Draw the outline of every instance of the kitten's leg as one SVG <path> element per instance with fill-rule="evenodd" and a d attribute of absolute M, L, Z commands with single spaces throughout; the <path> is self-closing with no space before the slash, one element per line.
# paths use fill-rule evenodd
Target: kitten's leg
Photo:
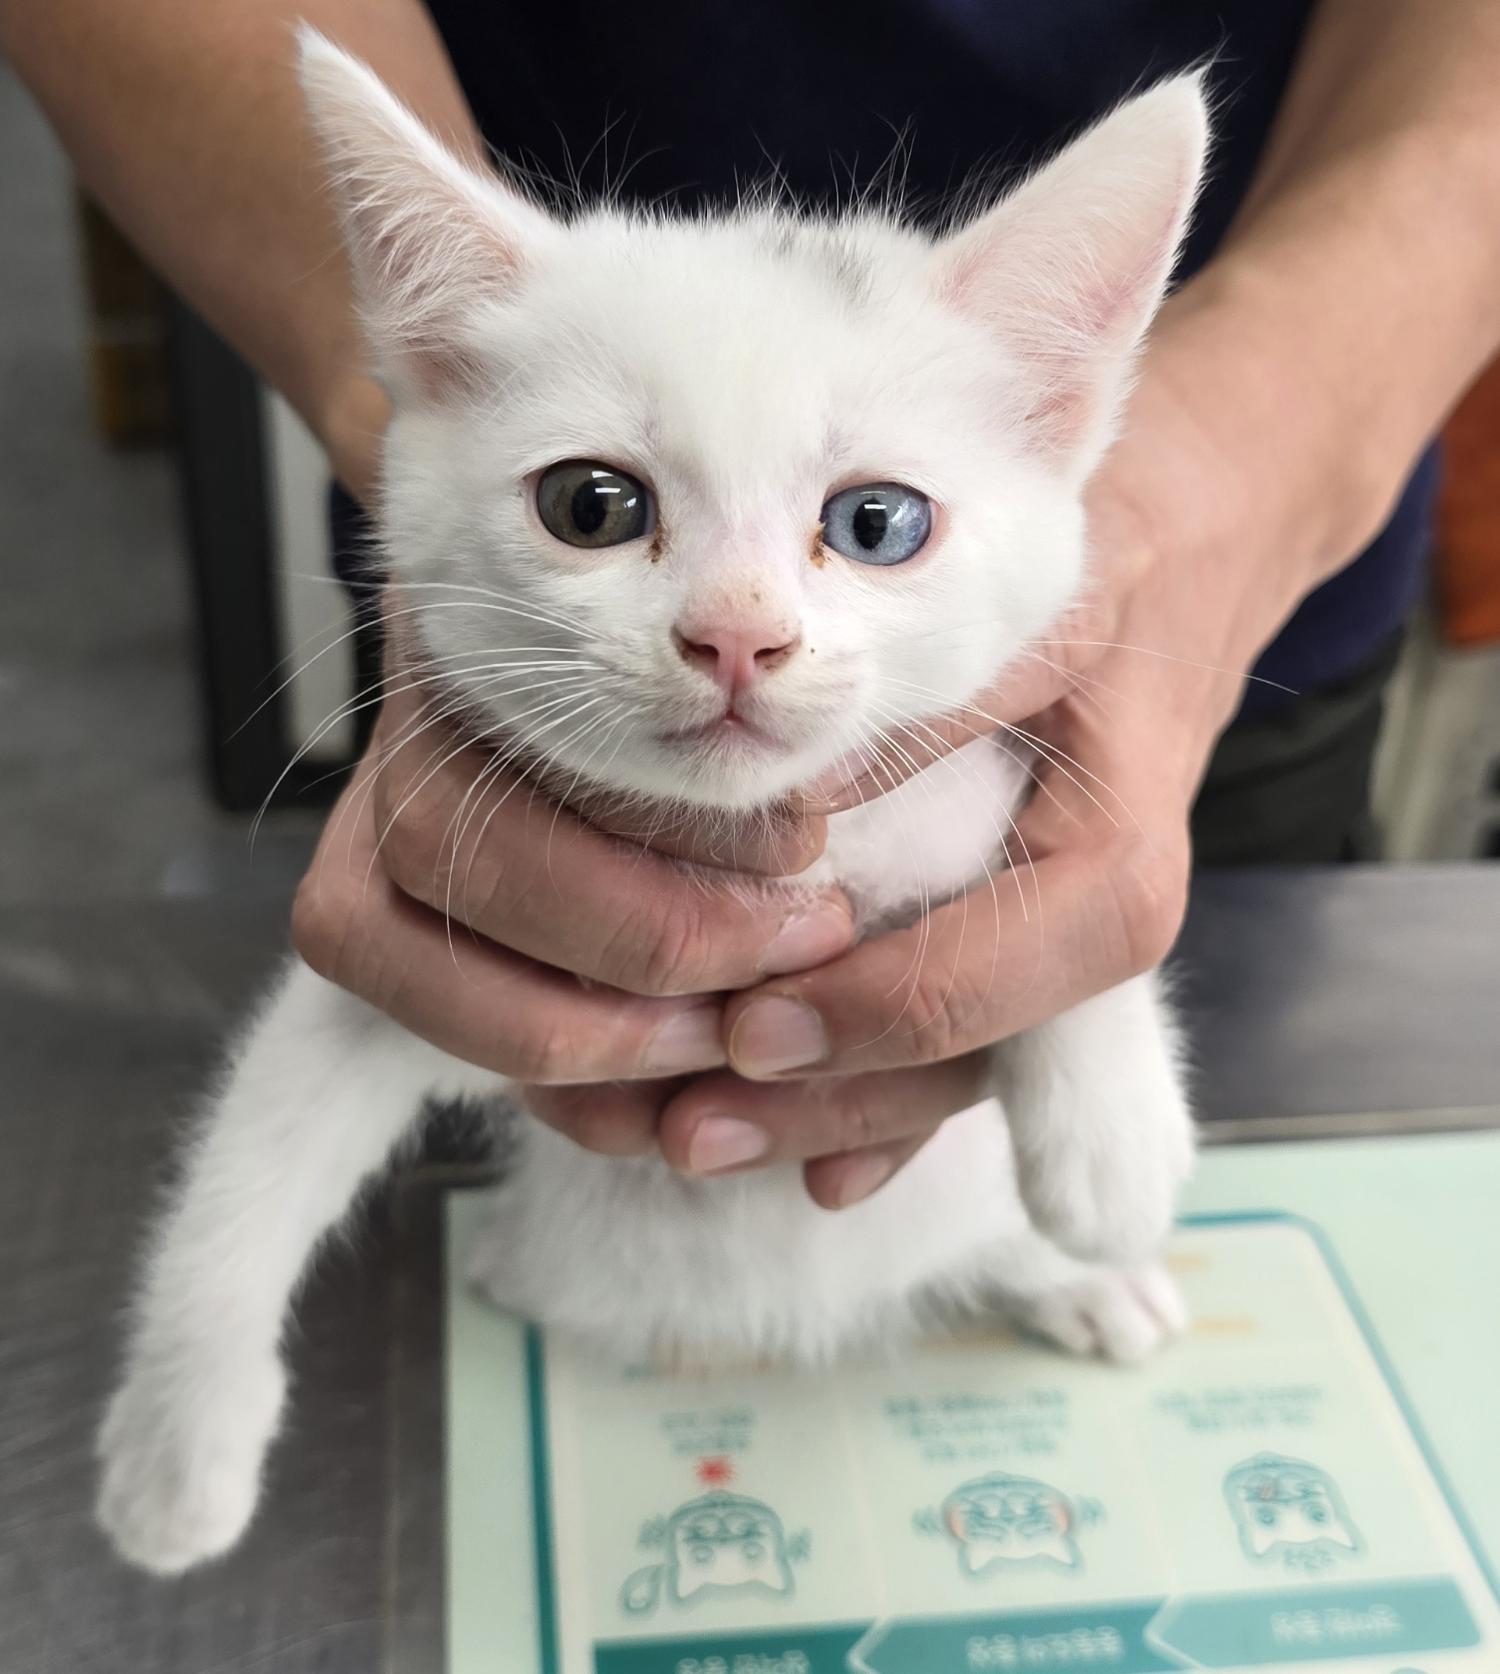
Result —
<path fill-rule="evenodd" d="M 249 1032 L 186 1158 L 185 1177 L 155 1239 L 135 1306 L 123 1377 L 102 1428 L 99 1522 L 125 1557 L 156 1572 L 173 1573 L 228 1549 L 249 1522 L 257 1497 L 263 1456 L 279 1422 L 285 1382 L 278 1346 L 285 1310 L 311 1252 L 418 1114 L 424 1095 L 435 1088 L 494 1081 L 417 1041 L 376 1012 L 294 962 Z"/>
<path fill-rule="evenodd" d="M 1158 1261 L 1118 1267 L 1080 1261 L 1053 1246 L 1032 1229 L 1005 1240 L 993 1262 L 993 1286 L 1002 1307 L 1024 1326 L 1078 1355 L 1096 1355 L 1125 1364 L 1140 1361 L 1187 1327 L 1187 1311 L 1176 1283 Z"/>
<path fill-rule="evenodd" d="M 1156 1251 L 1169 1231 L 1179 1190 L 1190 1169 L 1193 1145 L 1192 1126 L 1172 1023 L 1153 973 L 1126 982 L 1009 1041 L 996 1050 L 997 1086 L 1012 1136 L 1020 1195 L 1035 1226 L 1069 1252 L 1084 1258 L 1138 1262 Z"/>

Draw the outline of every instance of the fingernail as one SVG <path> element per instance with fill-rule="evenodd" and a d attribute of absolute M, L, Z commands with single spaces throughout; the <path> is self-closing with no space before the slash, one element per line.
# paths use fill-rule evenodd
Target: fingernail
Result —
<path fill-rule="evenodd" d="M 747 1007 L 735 1024 L 730 1043 L 730 1055 L 735 1068 L 748 1077 L 768 1076 L 819 1062 L 829 1054 L 827 1036 L 821 1018 L 811 1007 L 789 998 L 773 996 L 758 1000 Z"/>
<path fill-rule="evenodd" d="M 886 1182 L 893 1170 L 893 1160 L 881 1153 L 868 1153 L 850 1157 L 839 1176 L 834 1195 L 838 1208 L 847 1208 L 869 1197 Z"/>
<path fill-rule="evenodd" d="M 708 1116 L 699 1122 L 690 1139 L 687 1159 L 689 1171 L 694 1174 L 713 1174 L 754 1161 L 766 1155 L 770 1148 L 770 1136 L 765 1130 L 741 1119 L 721 1116 Z"/>
<path fill-rule="evenodd" d="M 762 960 L 762 973 L 769 976 L 791 974 L 806 970 L 844 950 L 849 945 L 852 931 L 852 920 L 842 908 L 830 904 L 817 907 L 793 917 L 780 929 L 767 948 Z"/>
<path fill-rule="evenodd" d="M 721 1037 L 721 1015 L 718 1006 L 701 1006 L 677 1014 L 666 1021 L 647 1045 L 642 1058 L 642 1068 L 651 1074 L 672 1075 L 719 1067 L 727 1061 Z"/>

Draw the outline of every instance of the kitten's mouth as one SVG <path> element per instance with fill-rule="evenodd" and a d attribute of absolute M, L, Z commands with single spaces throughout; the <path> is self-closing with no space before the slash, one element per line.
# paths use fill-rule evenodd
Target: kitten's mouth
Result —
<path fill-rule="evenodd" d="M 785 741 L 730 708 L 710 721 L 685 728 L 671 730 L 660 734 L 662 741 L 673 744 L 724 745 L 734 748 L 783 748 Z"/>

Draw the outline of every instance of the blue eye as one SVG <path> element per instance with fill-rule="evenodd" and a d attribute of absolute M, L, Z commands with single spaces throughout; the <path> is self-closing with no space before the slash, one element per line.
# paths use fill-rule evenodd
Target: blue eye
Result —
<path fill-rule="evenodd" d="M 920 492 L 899 484 L 881 483 L 847 489 L 833 496 L 823 508 L 823 541 L 828 547 L 860 563 L 879 566 L 897 565 L 912 557 L 926 543 L 932 527 L 931 503 Z"/>

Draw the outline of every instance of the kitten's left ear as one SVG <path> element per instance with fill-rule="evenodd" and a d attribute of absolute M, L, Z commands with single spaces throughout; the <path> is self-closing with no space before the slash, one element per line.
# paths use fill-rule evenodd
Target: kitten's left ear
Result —
<path fill-rule="evenodd" d="M 461 163 L 402 105 L 369 68 L 305 24 L 298 31 L 298 73 L 309 116 L 325 160 L 330 190 L 336 202 L 365 325 L 385 376 L 396 396 L 434 397 L 463 385 L 472 374 L 472 327 L 485 303 L 500 300 L 516 287 L 531 259 L 559 230 L 552 219 L 495 176 L 483 176 Z"/>
<path fill-rule="evenodd" d="M 1186 75 L 1170 79 L 1118 107 L 983 215 L 940 242 L 935 253 L 934 286 L 951 305 L 991 326 L 1034 380 L 1029 420 L 1039 444 L 1082 480 L 1094 469 L 1111 440 L 1136 351 L 1163 298 L 1202 175 L 1209 136 L 1202 76 Z"/>

